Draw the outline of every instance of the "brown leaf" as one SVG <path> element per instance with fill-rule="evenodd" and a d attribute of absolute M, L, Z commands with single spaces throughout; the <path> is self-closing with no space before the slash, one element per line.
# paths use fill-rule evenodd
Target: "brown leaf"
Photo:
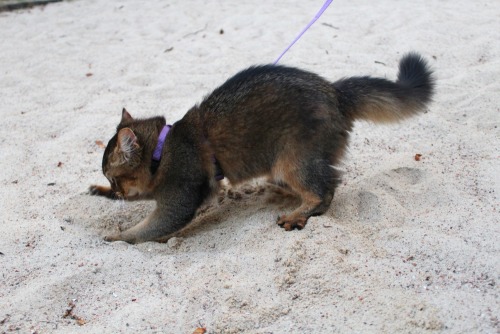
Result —
<path fill-rule="evenodd" d="M 93 75 L 93 73 L 89 73 L 91 72 L 87 73 L 86 72 L 86 77 L 89 77 Z"/>
<path fill-rule="evenodd" d="M 422 156 L 422 154 L 419 154 L 417 153 L 414 158 L 416 162 L 417 161 L 420 161 Z"/>
<path fill-rule="evenodd" d="M 68 304 L 69 308 L 65 310 L 65 312 L 63 316 L 63 318 L 66 318 L 72 315 L 72 312 L 75 307 L 75 304 L 73 302 L 69 302 Z"/>
<path fill-rule="evenodd" d="M 207 332 L 205 331 L 207 331 L 205 327 L 199 327 L 198 329 L 197 327 L 193 333 L 194 334 L 203 334 Z"/>
<path fill-rule="evenodd" d="M 83 326 L 86 322 L 84 319 L 74 314 L 73 313 L 74 310 L 76 306 L 75 303 L 71 301 L 68 305 L 69 307 L 69 308 L 65 310 L 65 312 L 63 316 L 63 318 L 70 318 L 76 321 L 79 326 Z"/>
<path fill-rule="evenodd" d="M 106 146 L 102 141 L 98 140 L 97 141 L 96 139 L 95 144 L 101 148 L 103 148 L 103 150 Z"/>
<path fill-rule="evenodd" d="M 62 162 L 58 162 L 57 167 L 62 167 L 63 163 Z"/>

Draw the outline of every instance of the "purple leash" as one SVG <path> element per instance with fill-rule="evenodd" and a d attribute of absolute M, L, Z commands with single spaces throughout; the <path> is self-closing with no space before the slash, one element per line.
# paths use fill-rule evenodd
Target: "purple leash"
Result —
<path fill-rule="evenodd" d="M 286 52 L 298 41 L 301 37 L 316 21 L 323 13 L 326 10 L 333 0 L 326 0 L 323 6 L 322 7 L 315 16 L 308 24 L 299 34 L 288 46 L 279 56 L 274 62 L 273 64 L 276 65 Z"/>

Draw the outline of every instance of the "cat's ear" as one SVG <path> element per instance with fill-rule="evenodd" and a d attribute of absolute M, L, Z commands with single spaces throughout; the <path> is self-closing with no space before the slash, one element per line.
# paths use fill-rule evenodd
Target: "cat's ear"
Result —
<path fill-rule="evenodd" d="M 118 152 L 121 154 L 123 163 L 131 163 L 136 160 L 140 152 L 140 146 L 137 141 L 137 138 L 133 131 L 129 128 L 122 128 L 118 133 L 118 146 L 117 144 Z"/>
<path fill-rule="evenodd" d="M 122 114 L 121 123 L 128 122 L 132 121 L 133 119 L 133 118 L 128 111 L 124 108 L 123 107 Z"/>

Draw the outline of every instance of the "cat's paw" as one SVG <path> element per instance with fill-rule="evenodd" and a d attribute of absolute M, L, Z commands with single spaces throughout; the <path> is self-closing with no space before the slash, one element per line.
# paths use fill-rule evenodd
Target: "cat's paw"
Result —
<path fill-rule="evenodd" d="M 296 229 L 300 230 L 304 228 L 307 222 L 307 218 L 302 216 L 296 217 L 278 216 L 277 223 L 280 227 L 284 228 L 286 231 L 290 231 L 296 228 Z"/>
<path fill-rule="evenodd" d="M 89 195 L 98 196 L 102 194 L 101 190 L 102 186 L 95 185 L 91 185 L 88 189 L 88 193 Z"/>
<path fill-rule="evenodd" d="M 112 199 L 120 199 L 122 198 L 121 194 L 118 193 L 113 191 L 110 187 L 97 185 L 91 185 L 88 190 L 88 194 L 95 196 L 101 196 L 106 197 Z"/>
<path fill-rule="evenodd" d="M 115 233 L 117 234 L 109 235 L 104 237 L 104 240 L 108 242 L 123 241 L 130 244 L 135 244 L 143 241 L 137 238 L 133 235 L 125 233 Z"/>
<path fill-rule="evenodd" d="M 108 242 L 119 241 L 123 239 L 120 238 L 120 234 L 119 233 L 117 234 L 109 235 L 104 237 L 104 240 Z"/>

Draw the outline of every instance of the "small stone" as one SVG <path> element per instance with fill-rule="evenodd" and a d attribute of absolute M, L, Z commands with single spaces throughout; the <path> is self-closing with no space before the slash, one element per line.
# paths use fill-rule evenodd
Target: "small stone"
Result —
<path fill-rule="evenodd" d="M 182 238 L 178 237 L 172 237 L 167 241 L 167 245 L 171 248 L 174 249 L 178 248 L 181 244 L 183 240 Z"/>

